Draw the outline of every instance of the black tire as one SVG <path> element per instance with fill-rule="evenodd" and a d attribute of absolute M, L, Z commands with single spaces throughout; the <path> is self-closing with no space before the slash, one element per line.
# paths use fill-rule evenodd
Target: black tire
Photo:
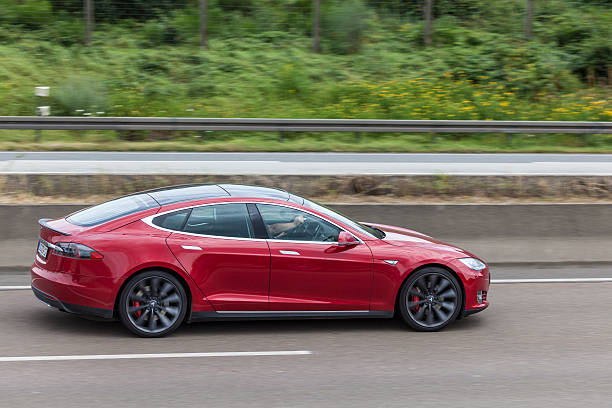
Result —
<path fill-rule="evenodd" d="M 188 307 L 188 302 L 184 287 L 176 278 L 167 272 L 151 270 L 140 273 L 131 278 L 120 294 L 119 307 L 119 314 L 121 322 L 133 333 L 142 337 L 162 337 L 173 332 L 183 323 Z"/>
<path fill-rule="evenodd" d="M 403 319 L 409 326 L 418 331 L 436 331 L 441 329 L 456 320 L 461 311 L 463 303 L 461 286 L 453 274 L 447 270 L 439 267 L 427 267 L 411 274 L 402 287 L 398 300 L 400 312 Z"/>

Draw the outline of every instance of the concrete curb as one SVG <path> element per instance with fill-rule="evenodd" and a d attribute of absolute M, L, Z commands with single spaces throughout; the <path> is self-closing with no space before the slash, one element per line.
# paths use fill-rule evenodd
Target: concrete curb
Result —
<path fill-rule="evenodd" d="M 576 263 L 612 263 L 612 204 L 507 204 L 503 205 L 487 204 L 472 205 L 458 204 L 416 204 L 412 205 L 388 204 L 382 206 L 367 204 L 330 204 L 332 208 L 355 219 L 410 228 L 427 234 L 471 251 L 493 264 Z M 39 229 L 37 220 L 44 217 L 58 218 L 84 207 L 80 205 L 0 205 L 0 217 L 3 221 L 3 237 L 0 241 L 0 269 L 27 268 L 31 264 Z"/>

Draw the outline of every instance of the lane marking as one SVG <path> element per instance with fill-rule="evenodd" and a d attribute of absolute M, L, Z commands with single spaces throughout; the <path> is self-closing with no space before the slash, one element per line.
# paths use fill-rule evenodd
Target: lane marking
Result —
<path fill-rule="evenodd" d="M 260 356 L 284 356 L 309 355 L 313 352 L 305 350 L 297 351 L 271 351 L 249 352 L 215 352 L 193 353 L 175 353 L 153 354 L 126 354 L 104 355 L 76 355 L 54 356 L 34 356 L 12 357 L 0 357 L 0 362 L 13 362 L 36 361 L 60 361 L 83 360 L 107 360 L 130 359 L 148 359 L 171 358 L 191 358 L 214 357 L 237 357 Z"/>
<path fill-rule="evenodd" d="M 608 282 L 612 282 L 612 278 L 607 278 L 561 278 L 539 279 L 492 279 L 490 284 L 502 284 L 525 283 L 585 283 Z"/>
<path fill-rule="evenodd" d="M 19 290 L 26 290 L 31 289 L 31 286 L 0 286 L 0 291 Z"/>

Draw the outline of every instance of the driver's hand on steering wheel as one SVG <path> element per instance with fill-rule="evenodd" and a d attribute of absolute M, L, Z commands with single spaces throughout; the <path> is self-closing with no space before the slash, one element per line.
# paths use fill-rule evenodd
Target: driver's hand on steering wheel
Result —
<path fill-rule="evenodd" d="M 299 215 L 294 218 L 294 221 L 293 221 L 296 227 L 304 223 L 305 221 L 305 220 L 303 215 Z"/>

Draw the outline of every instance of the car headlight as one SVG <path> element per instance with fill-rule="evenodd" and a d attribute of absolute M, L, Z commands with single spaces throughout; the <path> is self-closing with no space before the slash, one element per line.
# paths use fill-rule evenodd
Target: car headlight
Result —
<path fill-rule="evenodd" d="M 480 271 L 486 268 L 486 264 L 479 260 L 480 259 L 472 258 L 460 258 L 459 260 L 464 264 L 470 268 L 476 271 Z"/>

